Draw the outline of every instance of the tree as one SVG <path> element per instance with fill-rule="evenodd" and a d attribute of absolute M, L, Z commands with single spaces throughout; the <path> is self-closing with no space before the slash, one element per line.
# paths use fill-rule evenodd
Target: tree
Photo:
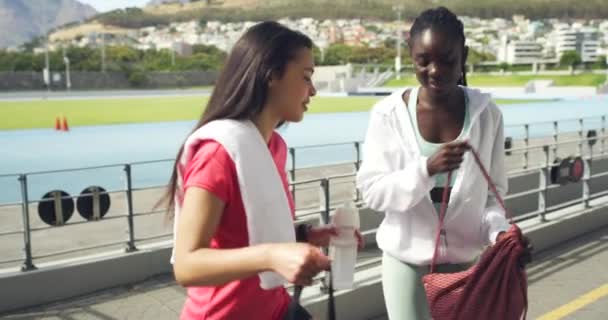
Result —
<path fill-rule="evenodd" d="M 312 50 L 315 63 L 315 65 L 324 65 L 324 59 L 323 54 L 318 46 L 314 45 Z"/>
<path fill-rule="evenodd" d="M 193 50 L 193 55 L 189 57 L 176 57 L 176 65 L 171 65 L 172 57 L 171 50 L 166 49 L 160 50 L 141 50 L 126 46 L 106 46 L 106 55 L 107 59 L 106 70 L 124 72 L 130 77 L 135 71 L 142 72 L 186 70 L 217 70 L 221 68 L 226 58 L 226 53 L 215 46 L 205 45 L 194 45 Z M 41 71 L 45 65 L 44 53 L 35 54 L 27 51 L 11 52 L 0 50 L 0 71 Z M 65 48 L 65 54 L 69 59 L 72 71 L 98 71 L 101 58 L 101 52 L 98 48 L 90 47 L 70 47 Z M 50 66 L 52 71 L 63 71 L 65 67 L 62 50 L 49 51 Z M 133 77 L 133 83 L 144 83 L 139 80 L 146 79 L 140 73 Z"/>
<path fill-rule="evenodd" d="M 130 84 L 134 87 L 143 87 L 148 82 L 148 78 L 146 73 L 143 71 L 139 70 L 135 70 L 128 74 L 128 80 Z"/>
<path fill-rule="evenodd" d="M 107 48 L 107 59 L 110 60 L 119 62 L 124 63 L 133 63 L 139 60 L 140 56 L 139 52 L 135 49 L 127 46 L 111 46 Z"/>
<path fill-rule="evenodd" d="M 38 71 L 42 70 L 43 62 L 43 57 L 39 55 L 37 56 L 30 52 L 12 52 L 0 51 L 0 71 L 31 71 L 35 70 Z"/>
<path fill-rule="evenodd" d="M 598 69 L 607 69 L 608 67 L 607 61 L 607 57 L 603 55 L 599 55 L 597 59 L 595 63 L 594 62 L 594 67 Z"/>
<path fill-rule="evenodd" d="M 469 48 L 467 63 L 471 65 L 475 65 L 485 61 L 496 61 L 495 57 L 491 54 L 482 52 L 479 52 L 471 48 Z"/>
<path fill-rule="evenodd" d="M 381 30 L 376 26 L 374 25 L 366 25 L 365 27 L 367 31 L 375 33 L 380 33 Z"/>
<path fill-rule="evenodd" d="M 44 40 L 45 40 L 44 36 L 40 36 L 34 38 L 28 42 L 25 43 L 21 45 L 22 51 L 31 52 L 36 48 L 42 47 L 44 44 Z"/>
<path fill-rule="evenodd" d="M 325 53 L 325 57 L 324 64 L 327 65 L 338 65 L 345 64 L 349 62 L 352 54 L 352 48 L 346 45 L 342 44 L 332 44 L 326 49 Z"/>
<path fill-rule="evenodd" d="M 212 45 L 196 44 L 192 46 L 192 50 L 193 54 L 204 53 L 204 54 L 221 56 L 224 57 L 226 56 L 226 53 L 220 49 L 215 46 Z"/>
<path fill-rule="evenodd" d="M 504 62 L 503 62 L 499 64 L 499 68 L 504 72 L 504 71 L 508 71 L 508 70 L 510 66 L 508 63 Z"/>
<path fill-rule="evenodd" d="M 580 56 L 577 51 L 572 50 L 570 51 L 565 51 L 560 58 L 560 65 L 566 65 L 570 67 L 571 74 L 572 72 L 573 74 L 574 67 L 582 62 L 582 60 Z"/>
<path fill-rule="evenodd" d="M 388 38 L 384 40 L 384 47 L 387 48 L 396 48 L 396 39 L 392 38 Z"/>
<path fill-rule="evenodd" d="M 167 71 L 171 70 L 171 50 L 167 49 L 162 49 L 157 51 L 155 50 L 149 50 L 145 52 L 142 63 L 145 70 L 150 71 L 154 70 L 155 71 Z"/>
<path fill-rule="evenodd" d="M 189 57 L 180 57 L 177 59 L 175 69 L 181 71 L 204 70 L 208 70 L 217 68 L 217 62 L 213 56 L 207 55 L 202 53 L 198 53 Z"/>
<path fill-rule="evenodd" d="M 66 54 L 70 60 L 71 70 L 88 71 L 99 71 L 99 62 L 101 59 L 101 55 L 100 51 L 95 49 L 91 47 L 70 47 L 66 50 Z"/>

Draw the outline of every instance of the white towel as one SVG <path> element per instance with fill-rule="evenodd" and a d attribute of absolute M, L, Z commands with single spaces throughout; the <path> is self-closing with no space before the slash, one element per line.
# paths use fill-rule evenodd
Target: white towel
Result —
<path fill-rule="evenodd" d="M 213 120 L 191 134 L 186 141 L 183 153 L 178 165 L 178 191 L 176 197 L 174 229 L 175 234 L 183 197 L 182 191 L 182 172 L 186 165 L 192 158 L 202 140 L 214 140 L 221 144 L 234 162 L 237 173 L 240 191 L 246 214 L 249 245 L 268 243 L 295 242 L 295 235 L 291 213 L 286 193 L 277 168 L 266 143 L 256 126 L 249 120 L 244 121 L 230 120 Z M 263 272 L 259 274 L 261 288 L 268 289 L 277 287 L 286 283 L 286 279 L 274 272 Z"/>

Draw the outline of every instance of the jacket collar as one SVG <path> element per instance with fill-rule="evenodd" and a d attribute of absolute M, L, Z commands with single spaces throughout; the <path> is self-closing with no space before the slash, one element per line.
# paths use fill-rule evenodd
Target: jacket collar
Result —
<path fill-rule="evenodd" d="M 483 93 L 478 89 L 460 86 L 466 93 L 468 97 L 469 101 L 469 110 L 471 117 L 471 125 L 473 122 L 491 103 L 491 95 L 488 93 Z M 393 99 L 395 104 L 401 106 L 404 104 L 402 97 L 405 91 L 412 88 L 407 87 L 396 91 L 391 94 L 391 99 Z"/>

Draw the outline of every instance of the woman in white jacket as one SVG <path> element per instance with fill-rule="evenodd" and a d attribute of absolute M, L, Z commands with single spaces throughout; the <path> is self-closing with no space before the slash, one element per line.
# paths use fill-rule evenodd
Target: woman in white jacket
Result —
<path fill-rule="evenodd" d="M 441 232 L 437 272 L 453 272 L 465 270 L 480 253 L 483 247 L 494 243 L 501 232 L 510 228 L 502 210 L 488 190 L 488 186 L 468 149 L 475 148 L 502 196 L 507 192 L 507 179 L 504 168 L 503 115 L 488 95 L 466 87 L 465 63 L 468 51 L 465 42 L 462 22 L 445 7 L 425 11 L 416 19 L 410 31 L 409 46 L 420 88 L 399 90 L 376 104 L 372 111 L 364 145 L 362 166 L 357 176 L 357 185 L 370 209 L 386 213 L 377 233 L 377 243 L 384 253 L 382 264 L 383 289 L 389 319 L 430 319 L 428 308 L 421 277 L 428 272 L 433 254 L 438 223 L 438 213 L 448 172 L 452 171 L 448 207 Z"/>

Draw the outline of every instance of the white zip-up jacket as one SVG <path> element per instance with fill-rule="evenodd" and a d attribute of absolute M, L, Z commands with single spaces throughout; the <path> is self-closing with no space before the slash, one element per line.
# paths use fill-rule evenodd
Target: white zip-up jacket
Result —
<path fill-rule="evenodd" d="M 435 187 L 435 178 L 428 174 L 426 157 L 422 156 L 416 140 L 416 135 L 402 96 L 405 89 L 397 91 L 377 103 L 372 110 L 363 148 L 363 163 L 357 175 L 357 184 L 368 207 L 385 215 L 376 235 L 378 246 L 386 253 L 404 262 L 416 265 L 429 265 L 432 259 L 438 223 L 438 215 L 428 193 Z M 467 263 L 474 260 L 486 245 L 494 243 L 499 232 L 508 230 L 509 226 L 502 209 L 495 199 L 472 155 L 468 151 L 456 175 L 444 221 L 447 243 L 447 248 L 442 247 L 438 255 L 438 263 Z M 502 113 L 492 101 L 490 95 L 482 93 L 478 90 L 463 87 L 469 98 L 470 127 L 464 138 L 475 148 L 502 197 L 507 193 L 507 180 L 504 164 L 504 138 Z"/>

